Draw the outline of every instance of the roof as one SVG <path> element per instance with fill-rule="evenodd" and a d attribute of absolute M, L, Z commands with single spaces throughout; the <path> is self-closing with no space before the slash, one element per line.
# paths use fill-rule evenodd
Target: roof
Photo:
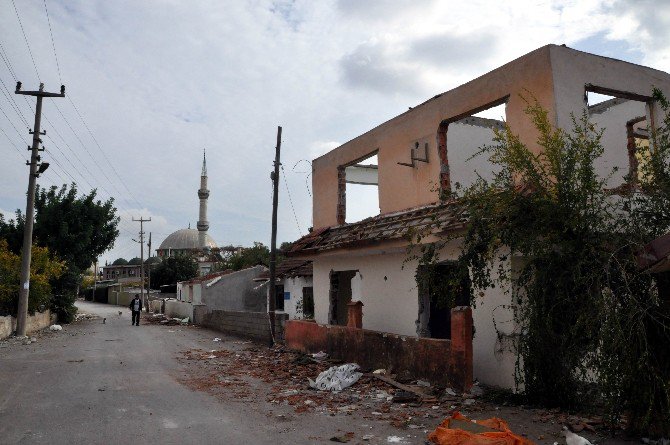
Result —
<path fill-rule="evenodd" d="M 283 260 L 276 268 L 276 277 L 279 278 L 306 276 L 313 276 L 313 270 L 312 261 L 308 260 L 288 258 Z M 255 279 L 257 281 L 269 280 L 270 276 L 269 270 L 264 272 Z"/>
<path fill-rule="evenodd" d="M 178 282 L 184 284 L 193 284 L 205 282 L 231 273 L 234 271 L 231 269 L 225 269 L 227 270 L 211 273 L 206 275 L 195 277 L 191 279 Z"/>
<path fill-rule="evenodd" d="M 351 247 L 358 247 L 376 244 L 391 240 L 406 239 L 418 230 L 424 233 L 436 233 L 463 228 L 467 220 L 465 214 L 465 206 L 454 200 L 441 204 L 435 204 L 387 214 L 375 216 L 355 223 L 340 225 L 317 230 L 295 241 L 289 255 L 299 255 Z"/>
<path fill-rule="evenodd" d="M 196 229 L 181 229 L 174 232 L 167 237 L 165 239 L 161 244 L 158 250 L 169 250 L 167 249 L 175 250 L 196 249 L 200 249 L 199 240 L 199 231 Z M 216 243 L 210 235 L 206 233 L 206 242 L 208 247 L 213 248 L 217 247 Z"/>

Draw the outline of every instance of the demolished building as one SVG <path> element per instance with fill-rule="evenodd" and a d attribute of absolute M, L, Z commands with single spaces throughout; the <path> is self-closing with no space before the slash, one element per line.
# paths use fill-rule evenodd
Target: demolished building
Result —
<path fill-rule="evenodd" d="M 464 229 L 467 219 L 456 201 L 442 200 L 458 187 L 468 187 L 480 176 L 490 179 L 493 167 L 484 156 L 474 156 L 482 146 L 493 143 L 494 129 L 507 125 L 532 150 L 538 153 L 537 131 L 525 113 L 526 100 L 535 100 L 548 112 L 549 119 L 556 127 L 571 131 L 574 116 L 586 112 L 593 123 L 605 129 L 602 140 L 605 152 L 598 162 L 598 172 L 605 176 L 616 167 L 616 172 L 608 180 L 608 187 L 615 190 L 626 185 L 627 178 L 636 176 L 641 159 L 635 148 L 648 143 L 650 129 L 660 126 L 661 111 L 651 96 L 653 87 L 670 94 L 670 75 L 658 70 L 550 44 L 525 55 L 482 76 L 412 108 L 312 161 L 313 232 L 295 242 L 290 255 L 313 262 L 314 323 L 288 321 L 285 337 L 300 349 L 347 347 L 340 353 L 376 366 L 383 360 L 433 377 L 441 371 L 451 379 L 461 379 L 455 386 L 467 387 L 473 377 L 486 384 L 514 389 L 516 356 L 513 345 L 518 332 L 509 295 L 501 288 L 490 288 L 474 296 L 467 278 L 452 288 L 458 308 L 455 313 L 438 305 L 431 289 L 417 284 L 418 260 L 408 256 L 409 237 L 418 230 L 431 233 L 421 241 L 427 243 L 444 234 Z M 346 192 L 352 183 L 378 188 L 379 213 L 361 221 L 348 222 L 347 209 L 358 196 Z M 459 241 L 453 241 L 441 249 L 439 273 L 445 281 L 458 274 Z M 362 334 L 348 327 L 350 302 L 362 302 Z M 520 259 L 512 255 L 502 266 L 511 272 L 519 266 Z M 374 357 L 355 348 L 375 348 L 385 351 L 385 357 Z M 389 360 L 394 352 L 411 355 L 412 360 Z M 376 336 L 374 332 L 395 334 L 405 340 L 398 343 L 388 335 Z M 458 367 L 469 368 L 470 376 L 454 371 Z M 473 330 L 467 319 L 469 312 L 461 309 L 471 307 Z M 369 165 L 364 161 L 375 157 L 378 165 Z M 483 115 L 489 109 L 501 115 Z"/>

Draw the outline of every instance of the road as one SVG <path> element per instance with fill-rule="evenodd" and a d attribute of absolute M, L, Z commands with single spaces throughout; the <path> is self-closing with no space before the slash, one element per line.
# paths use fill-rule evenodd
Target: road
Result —
<path fill-rule="evenodd" d="M 107 319 L 87 320 L 64 326 L 61 332 L 42 332 L 35 343 L 25 345 L 15 340 L 0 342 L 0 444 L 287 444 L 325 442 L 339 431 L 353 429 L 351 416 L 334 417 L 311 415 L 291 420 L 279 421 L 257 405 L 262 401 L 246 404 L 225 403 L 206 392 L 195 391 L 180 383 L 188 369 L 176 358 L 180 352 L 210 345 L 213 337 L 222 337 L 224 342 L 235 342 L 219 333 L 203 329 L 182 329 L 176 332 L 163 326 L 145 324 L 130 326 L 130 311 L 122 308 L 79 301 L 80 312 L 96 314 Z M 401 443 L 424 443 L 416 435 L 413 440 Z"/>

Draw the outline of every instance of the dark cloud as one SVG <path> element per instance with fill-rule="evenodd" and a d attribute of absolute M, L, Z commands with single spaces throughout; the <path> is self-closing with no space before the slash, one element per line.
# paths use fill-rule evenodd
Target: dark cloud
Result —
<path fill-rule="evenodd" d="M 405 67 L 395 55 L 389 54 L 389 48 L 386 44 L 376 43 L 368 43 L 358 46 L 355 51 L 343 57 L 339 63 L 342 70 L 344 83 L 351 87 L 371 90 L 384 93 L 392 93 L 411 94 L 422 93 L 417 72 L 411 68 Z"/>
<path fill-rule="evenodd" d="M 427 63 L 440 68 L 461 68 L 466 66 L 470 69 L 486 64 L 487 59 L 495 55 L 497 48 L 496 38 L 490 33 L 483 32 L 464 36 L 457 36 L 446 34 L 433 35 L 421 38 L 411 43 L 407 55 L 408 59 L 423 63 Z"/>

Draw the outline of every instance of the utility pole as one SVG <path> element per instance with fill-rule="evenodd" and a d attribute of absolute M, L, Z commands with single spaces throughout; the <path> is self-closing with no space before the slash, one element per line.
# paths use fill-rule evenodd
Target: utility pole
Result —
<path fill-rule="evenodd" d="M 270 288 L 269 308 L 269 312 L 271 335 L 271 343 L 274 343 L 276 329 L 275 328 L 276 292 L 276 246 L 277 224 L 278 195 L 279 185 L 280 152 L 281 142 L 282 127 L 278 125 L 277 134 L 277 138 L 276 151 L 274 165 L 274 170 L 271 176 L 273 183 L 273 197 L 272 220 L 269 273 L 270 273 L 270 279 L 269 284 Z"/>
<path fill-rule="evenodd" d="M 150 283 L 151 271 L 151 263 L 149 263 L 149 261 L 151 257 L 151 251 L 152 253 L 151 246 L 152 245 L 151 238 L 151 232 L 149 233 L 148 250 L 147 266 L 148 272 L 148 277 L 147 294 L 148 292 L 147 300 L 149 300 L 150 293 L 151 289 Z M 149 308 L 147 308 L 147 312 L 149 312 Z"/>
<path fill-rule="evenodd" d="M 22 82 L 17 82 L 15 93 L 36 97 L 36 103 L 34 127 L 32 132 L 33 138 L 32 147 L 28 147 L 31 152 L 31 161 L 27 163 L 30 167 L 23 241 L 20 283 L 20 289 L 17 315 L 16 336 L 25 336 L 27 318 L 29 294 L 32 237 L 34 218 L 34 207 L 36 183 L 36 179 L 48 168 L 49 164 L 45 162 L 40 163 L 41 159 L 39 152 L 45 150 L 38 147 L 41 142 L 40 136 L 47 132 L 40 132 L 41 123 L 42 101 L 43 97 L 65 97 L 65 87 L 61 84 L 60 93 L 50 93 L 44 91 L 44 84 L 40 82 L 39 91 L 21 91 Z"/>
<path fill-rule="evenodd" d="M 144 242 L 144 238 L 143 223 L 151 221 L 151 218 L 145 219 L 141 217 L 138 219 L 132 218 L 132 221 L 136 222 L 140 222 L 140 240 L 139 242 L 141 246 L 141 258 L 140 256 L 141 262 L 141 300 L 145 305 L 145 310 L 148 311 L 148 296 L 145 302 L 144 291 L 145 282 L 144 277 L 144 259 L 143 252 Z"/>

